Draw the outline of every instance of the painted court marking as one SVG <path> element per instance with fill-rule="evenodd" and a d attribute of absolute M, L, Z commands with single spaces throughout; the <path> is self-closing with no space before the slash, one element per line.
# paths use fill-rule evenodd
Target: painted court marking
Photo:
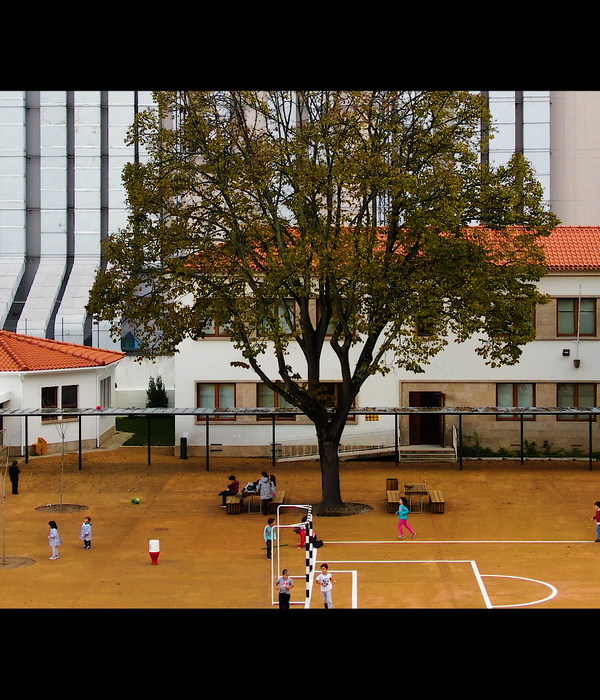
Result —
<path fill-rule="evenodd" d="M 417 564 L 421 563 L 470 564 L 486 609 L 501 608 L 512 608 L 536 605 L 549 601 L 558 595 L 558 589 L 550 583 L 541 580 L 524 577 L 494 574 L 482 574 L 479 570 L 475 561 L 471 559 L 423 559 L 401 560 L 328 560 L 328 564 Z M 491 601 L 484 582 L 484 578 L 500 578 L 524 581 L 541 585 L 550 591 L 547 596 L 537 599 L 513 604 L 493 605 Z M 563 544 L 589 544 L 590 540 L 563 540 L 559 541 L 537 540 L 522 541 L 516 540 L 476 540 L 471 541 L 457 540 L 453 541 L 443 540 L 413 540 L 400 542 L 385 540 L 378 541 L 330 541 L 325 544 L 357 545 L 364 544 L 396 544 L 402 546 L 410 546 L 432 544 Z M 358 571 L 354 569 L 346 570 L 330 569 L 331 573 L 341 574 L 346 573 L 352 574 L 352 608 L 358 608 L 357 586 L 358 582 Z M 315 570 L 320 566 L 315 560 Z"/>

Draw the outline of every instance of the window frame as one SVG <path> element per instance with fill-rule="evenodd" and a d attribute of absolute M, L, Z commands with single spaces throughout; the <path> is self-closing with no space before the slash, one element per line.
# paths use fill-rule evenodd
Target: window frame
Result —
<path fill-rule="evenodd" d="M 597 299 L 592 297 L 559 297 L 556 301 L 556 331 L 557 337 L 597 337 Z M 593 332 L 581 332 L 580 328 L 581 314 L 581 302 L 591 301 L 593 304 L 592 318 L 593 316 Z M 572 310 L 568 313 L 572 314 L 572 318 L 573 332 L 565 332 L 560 330 L 560 308 L 561 302 L 572 302 Z"/>
<path fill-rule="evenodd" d="M 67 385 L 54 385 L 41 387 L 40 392 L 42 408 L 65 409 L 77 409 L 79 396 L 79 384 L 69 384 Z M 78 419 L 77 416 L 42 415 L 41 419 L 43 423 L 62 421 L 73 421 Z M 65 401 L 66 394 L 67 390 L 74 390 L 75 394 L 75 401 L 71 402 Z M 48 391 L 52 391 L 54 395 L 48 398 Z"/>
<path fill-rule="evenodd" d="M 518 390 L 520 386 L 531 386 L 532 390 L 533 400 L 532 408 L 537 405 L 536 385 L 534 382 L 496 382 L 496 407 L 498 408 L 505 407 L 500 405 L 499 398 L 500 386 L 512 386 L 513 402 L 512 407 L 521 407 L 518 401 Z M 523 420 L 532 421 L 536 420 L 536 414 L 500 414 L 496 416 L 496 420 L 501 421 L 520 421 L 522 416 Z"/>
<path fill-rule="evenodd" d="M 279 324 L 282 335 L 291 336 L 297 332 L 298 318 L 299 313 L 297 304 L 295 300 L 290 298 L 284 298 L 281 303 L 275 300 L 272 305 L 273 309 L 277 311 L 279 322 Z M 280 309 L 285 306 L 291 312 L 292 318 L 292 323 L 291 328 L 287 329 L 283 327 L 282 320 L 285 320 L 285 313 L 281 314 Z M 267 322 L 265 318 L 261 318 L 258 323 L 256 329 L 256 336 L 262 338 L 268 338 L 269 334 L 263 332 L 263 327 Z"/>
<path fill-rule="evenodd" d="M 73 409 L 78 407 L 78 385 L 62 385 L 61 388 L 61 408 Z M 75 394 L 75 400 L 69 402 L 65 401 L 66 395 L 66 390 L 74 390 Z"/>
<path fill-rule="evenodd" d="M 226 324 L 222 324 L 218 323 L 214 318 L 210 323 L 202 329 L 202 331 L 205 337 L 214 338 L 231 338 L 231 333 Z"/>
<path fill-rule="evenodd" d="M 100 405 L 105 408 L 112 407 L 112 399 L 113 393 L 112 391 L 114 378 L 110 376 L 101 379 L 99 383 L 99 387 Z"/>
<path fill-rule="evenodd" d="M 339 389 L 343 383 L 342 381 L 322 381 L 320 385 L 325 385 L 333 387 L 333 396 L 334 404 L 337 408 Z M 358 418 L 354 415 L 349 415 L 346 420 L 347 423 L 351 422 L 356 423 Z M 356 407 L 356 396 L 352 404 L 352 408 Z"/>
<path fill-rule="evenodd" d="M 569 386 L 574 388 L 574 399 L 573 408 L 588 408 L 585 406 L 581 406 L 579 393 L 581 386 L 589 386 L 593 387 L 593 393 L 592 406 L 595 406 L 597 402 L 597 384 L 593 382 L 559 382 L 556 386 L 557 407 L 561 408 L 567 406 L 561 406 L 560 399 L 560 387 Z M 572 414 L 559 414 L 555 417 L 560 421 L 584 421 L 588 422 L 590 419 L 590 415 Z M 596 420 L 596 416 L 591 414 L 591 420 L 595 422 Z"/>
<path fill-rule="evenodd" d="M 278 408 L 285 409 L 285 406 L 280 406 L 279 402 L 284 399 L 276 391 L 272 389 L 265 383 L 256 383 L 256 407 L 273 408 Z M 259 399 L 259 396 L 261 388 L 269 389 L 273 395 L 273 406 L 261 406 Z M 275 413 L 275 420 L 278 422 L 295 422 L 298 414 L 289 415 L 285 416 L 285 415 L 280 416 Z M 273 416 L 267 416 L 257 415 L 256 417 L 257 421 L 271 421 Z"/>
<path fill-rule="evenodd" d="M 237 407 L 237 386 L 235 382 L 214 382 L 196 381 L 195 392 L 196 408 L 210 408 L 217 409 L 222 408 L 219 404 L 220 398 L 220 394 L 219 387 L 224 386 L 233 386 L 233 408 Z M 210 386 L 211 384 L 214 388 L 213 395 L 214 401 L 214 405 L 210 406 L 202 406 L 200 400 L 200 387 Z M 214 414 L 210 416 L 211 420 L 226 421 L 235 421 L 238 416 L 232 415 L 224 415 Z M 202 416 L 196 416 L 196 422 L 202 422 Z M 230 407 L 223 407 L 224 408 L 232 408 Z"/>

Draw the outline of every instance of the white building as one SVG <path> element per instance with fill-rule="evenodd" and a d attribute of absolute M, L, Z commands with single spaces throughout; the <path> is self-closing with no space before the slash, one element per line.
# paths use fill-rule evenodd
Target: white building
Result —
<path fill-rule="evenodd" d="M 115 369 L 125 354 L 114 350 L 103 350 L 4 331 L 0 331 L 0 407 L 19 414 L 24 409 L 56 409 L 109 408 L 114 406 Z M 1 444 L 9 447 L 12 454 L 23 454 L 41 439 L 49 452 L 61 450 L 64 438 L 65 449 L 77 449 L 80 443 L 80 427 L 82 449 L 99 447 L 115 430 L 115 417 L 101 415 L 83 418 L 80 425 L 78 416 L 56 416 L 49 411 L 48 415 L 15 416 L 7 415 L 0 416 Z"/>
<path fill-rule="evenodd" d="M 538 307 L 535 320 L 536 340 L 525 346 L 518 365 L 491 369 L 475 352 L 476 338 L 461 344 L 452 342 L 430 362 L 422 375 L 394 368 L 387 376 L 373 375 L 362 387 L 355 405 L 362 408 L 423 406 L 470 407 L 596 407 L 600 371 L 600 227 L 559 227 L 545 242 L 549 272 L 539 284 L 540 290 L 551 298 L 549 303 Z M 183 342 L 175 359 L 176 406 L 232 408 L 277 406 L 278 397 L 260 382 L 252 371 L 229 363 L 243 359 L 225 335 L 212 335 L 200 340 Z M 211 417 L 209 448 L 222 454 L 268 456 L 274 441 L 280 453 L 301 453 L 300 445 L 316 442 L 313 426 L 303 415 L 277 418 L 275 440 L 271 420 L 251 415 Z M 527 415 L 525 438 L 530 442 L 568 451 L 578 445 L 585 454 L 588 444 L 588 422 L 585 416 Z M 400 446 L 432 445 L 452 447 L 458 418 L 436 414 L 399 418 L 399 442 Z M 482 445 L 507 449 L 519 442 L 519 416 L 512 414 L 505 416 L 465 416 L 462 428 L 467 435 L 478 435 Z M 394 445 L 395 417 L 382 414 L 376 422 L 359 415 L 349 421 L 342 440 L 346 445 Z M 177 416 L 175 437 L 187 436 L 190 453 L 206 453 L 206 422 L 203 417 Z M 338 364 L 333 353 L 324 355 L 322 370 L 323 381 L 332 385 L 332 393 L 340 380 Z M 259 360 L 268 375 L 277 376 L 275 357 L 265 353 Z M 292 341 L 289 364 L 301 373 L 302 354 Z"/>

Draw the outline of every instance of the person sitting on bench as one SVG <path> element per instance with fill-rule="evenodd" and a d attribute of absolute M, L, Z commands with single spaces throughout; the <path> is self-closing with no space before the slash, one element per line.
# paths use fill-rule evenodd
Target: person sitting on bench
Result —
<path fill-rule="evenodd" d="M 239 483 L 236 479 L 235 475 L 230 475 L 229 478 L 230 482 L 228 485 L 226 490 L 219 492 L 218 495 L 222 497 L 222 505 L 219 507 L 226 508 L 226 498 L 229 496 L 237 495 L 239 491 Z"/>

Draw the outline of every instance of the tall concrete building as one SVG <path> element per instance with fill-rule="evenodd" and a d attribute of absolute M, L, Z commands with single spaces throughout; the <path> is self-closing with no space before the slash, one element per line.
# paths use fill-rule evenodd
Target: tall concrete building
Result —
<path fill-rule="evenodd" d="M 126 145 L 126 133 L 137 111 L 151 103 L 151 92 L 55 91 L 0 91 L 0 328 L 35 336 L 109 348 L 112 343 L 104 326 L 93 327 L 85 309 L 95 272 L 102 263 L 102 242 L 125 224 L 127 212 L 121 173 L 125 163 L 139 157 L 134 147 Z"/>
<path fill-rule="evenodd" d="M 105 324 L 94 325 L 84 309 L 95 273 L 102 263 L 102 242 L 126 223 L 127 209 L 121 174 L 125 162 L 144 157 L 124 139 L 136 113 L 152 103 L 151 91 L 0 91 L 0 328 L 36 336 L 100 347 L 113 346 Z M 600 225 L 600 132 L 600 92 L 490 91 L 488 95 L 497 134 L 486 156 L 495 164 L 503 163 L 516 151 L 522 151 L 533 164 L 551 207 L 565 225 Z M 136 342 L 127 337 L 122 348 L 128 351 Z"/>

